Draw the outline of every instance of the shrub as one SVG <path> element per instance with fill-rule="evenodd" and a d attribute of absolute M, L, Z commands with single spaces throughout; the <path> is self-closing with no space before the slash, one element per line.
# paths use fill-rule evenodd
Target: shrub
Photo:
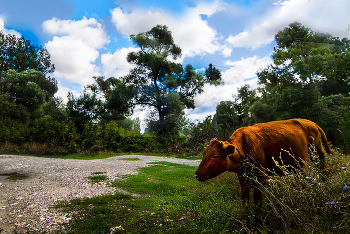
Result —
<path fill-rule="evenodd" d="M 159 138 L 146 135 L 142 135 L 137 131 L 133 131 L 127 130 L 118 126 L 117 122 L 113 121 L 104 124 L 90 122 L 85 124 L 83 132 L 79 134 L 73 122 L 59 122 L 44 118 L 38 119 L 27 125 L 11 125 L 3 124 L 4 128 L 0 128 L 0 143 L 8 145 L 3 146 L 3 151 L 9 152 L 9 144 L 17 147 L 12 147 L 15 153 L 19 150 L 24 153 L 43 154 L 62 154 L 75 153 L 80 151 L 84 151 L 90 153 L 95 153 L 99 151 L 130 152 L 153 152 L 176 153 L 184 153 L 187 149 L 186 138 L 182 137 L 175 137 L 169 136 L 165 138 Z M 2 121 L 0 124 L 6 122 Z"/>
<path fill-rule="evenodd" d="M 318 156 L 311 149 L 312 155 L 307 167 L 303 171 L 295 169 L 293 173 L 284 165 L 277 165 L 286 175 L 282 177 L 276 176 L 271 176 L 266 185 L 262 185 L 257 182 L 254 177 L 250 176 L 250 178 L 264 193 L 264 202 L 261 210 L 257 215 L 263 222 L 264 229 L 268 232 L 281 233 L 329 233 L 330 231 L 338 233 L 346 232 L 350 226 L 348 218 L 350 211 L 350 192 L 347 187 L 350 183 L 350 174 L 346 164 L 341 165 L 346 162 L 344 157 L 338 155 L 327 157 L 326 164 L 328 169 L 320 170 Z"/>
<path fill-rule="evenodd" d="M 84 129 L 81 135 L 82 143 L 82 150 L 86 150 L 97 151 L 101 150 L 104 148 L 102 132 L 102 128 L 100 125 L 89 122 L 90 123 L 85 124 Z"/>

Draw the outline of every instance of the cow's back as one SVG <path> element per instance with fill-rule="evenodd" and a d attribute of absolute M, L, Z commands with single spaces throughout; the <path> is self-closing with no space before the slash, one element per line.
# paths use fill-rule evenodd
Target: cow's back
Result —
<path fill-rule="evenodd" d="M 291 165 L 295 167 L 299 166 L 303 167 L 308 158 L 308 152 L 309 144 L 313 144 L 314 139 L 319 138 L 319 132 L 316 124 L 310 121 L 302 119 L 292 119 L 290 120 L 269 122 L 241 128 L 234 132 L 232 136 L 228 139 L 234 144 L 239 145 L 245 156 L 250 155 L 254 158 L 258 165 L 271 170 L 277 169 L 275 165 L 274 159 L 287 165 Z M 295 158 L 299 162 L 295 163 Z"/>

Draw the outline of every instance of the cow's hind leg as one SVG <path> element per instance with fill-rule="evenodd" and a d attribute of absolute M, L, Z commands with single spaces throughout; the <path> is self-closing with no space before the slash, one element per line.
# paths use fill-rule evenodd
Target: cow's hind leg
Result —
<path fill-rule="evenodd" d="M 316 151 L 320 161 L 320 168 L 322 171 L 325 167 L 325 152 L 322 146 L 321 140 L 320 137 L 317 137 L 314 141 L 314 145 L 316 149 Z"/>

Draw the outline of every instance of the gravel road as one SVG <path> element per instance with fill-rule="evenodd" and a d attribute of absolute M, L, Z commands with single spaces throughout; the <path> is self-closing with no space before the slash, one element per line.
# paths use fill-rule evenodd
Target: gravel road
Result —
<path fill-rule="evenodd" d="M 3 230 L 2 234 L 13 233 L 14 230 L 21 231 L 27 230 L 40 231 L 48 231 L 57 229 L 58 225 L 67 221 L 67 214 L 60 213 L 55 209 L 48 208 L 57 201 L 70 200 L 74 198 L 90 197 L 114 192 L 116 188 L 106 186 L 106 182 L 94 184 L 90 183 L 87 177 L 91 176 L 93 172 L 104 172 L 110 181 L 127 174 L 137 174 L 137 168 L 149 166 L 149 162 L 156 162 L 163 161 L 194 166 L 199 166 L 199 161 L 162 157 L 132 155 L 126 156 L 118 156 L 105 159 L 91 160 L 56 159 L 24 156 L 0 155 L 0 230 Z M 137 161 L 131 161 L 121 160 L 124 158 L 137 158 L 141 159 Z"/>

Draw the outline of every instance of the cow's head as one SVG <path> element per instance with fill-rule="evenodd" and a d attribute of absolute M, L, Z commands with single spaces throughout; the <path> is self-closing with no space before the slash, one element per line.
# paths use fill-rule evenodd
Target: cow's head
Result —
<path fill-rule="evenodd" d="M 202 182 L 217 176 L 226 171 L 232 171 L 237 172 L 242 170 L 241 165 L 241 159 L 240 155 L 238 151 L 234 145 L 228 142 L 222 142 L 213 137 L 208 147 L 203 151 L 203 158 L 197 170 L 194 175 L 196 179 Z"/>

